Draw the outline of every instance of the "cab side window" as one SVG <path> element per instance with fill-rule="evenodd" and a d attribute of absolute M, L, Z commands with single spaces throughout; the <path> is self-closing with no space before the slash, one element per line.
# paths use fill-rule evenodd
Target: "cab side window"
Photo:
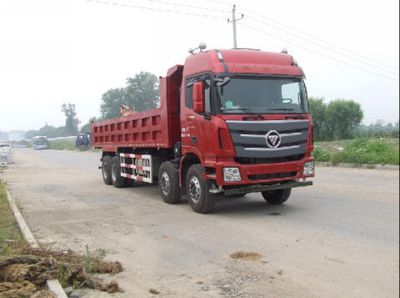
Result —
<path fill-rule="evenodd" d="M 192 85 L 193 87 L 192 81 L 194 80 L 187 80 L 186 82 L 185 99 L 185 103 L 186 107 L 192 109 L 193 107 L 193 100 L 192 95 L 193 89 Z"/>
<path fill-rule="evenodd" d="M 211 113 L 211 108 L 210 91 L 210 79 L 208 79 L 204 81 L 205 95 L 205 112 L 207 113 Z"/>

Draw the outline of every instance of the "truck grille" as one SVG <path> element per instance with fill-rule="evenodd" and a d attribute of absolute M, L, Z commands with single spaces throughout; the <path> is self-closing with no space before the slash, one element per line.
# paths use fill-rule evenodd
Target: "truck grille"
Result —
<path fill-rule="evenodd" d="M 252 121 L 228 120 L 227 122 L 236 152 L 236 158 L 244 160 L 265 159 L 275 163 L 278 160 L 293 159 L 290 157 L 295 157 L 299 159 L 305 154 L 307 144 L 309 120 L 282 120 L 260 121 Z M 275 148 L 268 147 L 266 141 L 266 134 L 273 130 L 278 132 L 280 137 L 280 144 Z"/>

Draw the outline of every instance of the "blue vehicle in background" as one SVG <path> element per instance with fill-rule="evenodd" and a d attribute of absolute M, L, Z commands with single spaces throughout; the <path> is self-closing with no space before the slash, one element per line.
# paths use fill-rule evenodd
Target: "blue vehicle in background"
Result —
<path fill-rule="evenodd" d="M 90 133 L 81 133 L 77 135 L 75 143 L 76 147 L 80 149 L 81 150 L 88 150 L 90 146 L 90 142 L 91 136 L 90 138 Z"/>

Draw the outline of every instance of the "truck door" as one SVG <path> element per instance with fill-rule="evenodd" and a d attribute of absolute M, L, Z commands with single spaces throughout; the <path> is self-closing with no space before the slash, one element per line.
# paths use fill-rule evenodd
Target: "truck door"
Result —
<path fill-rule="evenodd" d="M 208 75 L 204 75 L 186 80 L 185 91 L 185 98 L 182 109 L 183 113 L 183 121 L 181 131 L 183 151 L 184 152 L 190 151 L 198 154 L 203 157 L 209 155 L 211 152 L 209 143 L 206 141 L 210 139 L 209 134 L 213 134 L 211 121 L 204 115 L 209 115 L 211 111 L 210 96 L 210 79 Z M 205 94 L 205 113 L 201 114 L 195 113 L 193 109 L 192 90 L 192 84 L 200 80 L 204 82 Z"/>

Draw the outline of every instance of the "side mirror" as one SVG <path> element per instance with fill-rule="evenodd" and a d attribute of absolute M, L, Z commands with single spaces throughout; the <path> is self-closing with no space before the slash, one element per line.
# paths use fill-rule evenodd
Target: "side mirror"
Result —
<path fill-rule="evenodd" d="M 193 108 L 194 112 L 199 113 L 204 113 L 205 109 L 205 100 L 204 87 L 203 82 L 199 81 L 193 84 L 192 99 L 193 97 Z"/>

